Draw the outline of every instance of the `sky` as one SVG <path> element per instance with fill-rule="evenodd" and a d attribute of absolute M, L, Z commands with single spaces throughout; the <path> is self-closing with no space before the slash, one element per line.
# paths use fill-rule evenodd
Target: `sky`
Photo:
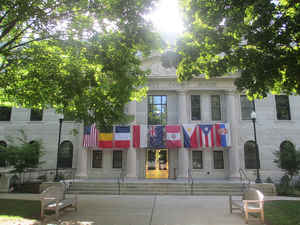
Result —
<path fill-rule="evenodd" d="M 182 33 L 183 31 L 183 25 L 182 14 L 181 14 L 179 9 L 178 0 L 159 0 L 158 4 L 156 8 L 149 16 L 150 19 L 153 23 L 158 32 L 159 32 L 165 35 L 178 35 Z"/>

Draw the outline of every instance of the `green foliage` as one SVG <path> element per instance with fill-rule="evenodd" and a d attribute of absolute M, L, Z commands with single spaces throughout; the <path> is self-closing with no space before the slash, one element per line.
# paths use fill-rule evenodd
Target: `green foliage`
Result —
<path fill-rule="evenodd" d="M 67 114 L 72 118 L 79 121 L 83 120 L 87 123 L 96 123 L 105 128 L 115 123 L 121 123 L 129 119 L 128 115 L 124 115 L 124 106 L 132 99 L 140 99 L 145 93 L 145 89 L 141 88 L 146 80 L 146 75 L 150 72 L 140 69 L 141 62 L 139 55 L 149 55 L 151 50 L 159 47 L 160 41 L 157 35 L 151 31 L 152 27 L 144 18 L 144 14 L 152 8 L 154 0 L 118 0 L 114 1 L 100 0 L 83 0 L 75 1 L 67 0 L 63 1 L 41 0 L 34 1 L 30 0 L 15 0 L 10 2 L 5 1 L 1 4 L 0 13 L 5 25 L 14 27 L 6 32 L 0 30 L 0 42 L 9 43 L 5 49 L 0 47 L 2 62 L 0 62 L 0 104 L 19 106 L 30 108 L 55 108 L 58 112 Z M 24 16 L 15 18 L 19 26 L 15 25 L 11 8 L 15 9 Z M 17 38 L 15 34 L 21 31 L 23 27 L 27 29 Z M 27 28 L 32 20 L 37 22 L 31 28 Z"/>
<path fill-rule="evenodd" d="M 272 177 L 267 177 L 264 183 L 274 183 L 272 179 L 270 178 Z"/>
<path fill-rule="evenodd" d="M 252 97 L 265 97 L 269 92 L 290 94 L 293 93 L 300 94 L 300 63 L 299 59 L 300 51 L 300 28 L 299 24 L 300 18 L 300 3 L 297 1 L 272 1 L 268 0 L 256 1 L 218 1 L 196 0 L 181 0 L 181 4 L 184 12 L 187 31 L 178 43 L 177 52 L 180 55 L 181 59 L 177 66 L 177 74 L 180 80 L 188 80 L 203 73 L 208 78 L 212 77 L 225 76 L 234 72 L 240 71 L 241 75 L 235 83 L 240 91 L 246 90 L 247 94 Z"/>
<path fill-rule="evenodd" d="M 43 149 L 42 144 L 40 141 L 28 142 L 28 139 L 24 131 L 20 130 L 20 137 L 14 138 L 8 138 L 8 145 L 9 146 L 5 147 L 0 146 L 0 148 L 2 148 L 0 152 L 0 156 L 1 158 L 5 158 L 9 165 L 14 167 L 15 171 L 14 172 L 20 173 L 24 172 L 26 168 L 35 168 L 40 164 L 43 162 L 39 162 L 39 160 L 43 153 L 42 150 Z"/>
<path fill-rule="evenodd" d="M 281 195 L 290 195 L 294 194 L 294 188 L 291 184 L 291 179 L 288 175 L 284 175 L 280 180 L 280 183 L 278 184 L 276 184 L 276 189 L 278 194 Z"/>
<path fill-rule="evenodd" d="M 284 142 L 281 144 L 280 151 L 276 151 L 274 154 L 275 156 L 274 163 L 280 168 L 285 171 L 287 175 L 289 175 L 292 180 L 293 176 L 297 175 L 300 169 L 300 151 L 296 151 L 296 150 L 293 144 L 289 142 Z"/>

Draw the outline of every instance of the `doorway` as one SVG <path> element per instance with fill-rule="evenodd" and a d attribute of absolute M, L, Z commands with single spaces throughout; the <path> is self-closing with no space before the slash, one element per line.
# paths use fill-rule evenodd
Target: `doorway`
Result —
<path fill-rule="evenodd" d="M 147 151 L 146 162 L 146 171 L 145 178 L 152 179 L 167 179 L 169 176 L 168 154 L 168 149 L 148 149 L 150 150 L 145 150 Z"/>

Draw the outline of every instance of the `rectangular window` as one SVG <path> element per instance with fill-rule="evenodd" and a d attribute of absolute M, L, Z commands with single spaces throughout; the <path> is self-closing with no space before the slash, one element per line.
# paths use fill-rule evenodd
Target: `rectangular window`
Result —
<path fill-rule="evenodd" d="M 192 161 L 193 169 L 203 169 L 202 153 L 202 151 L 192 151 Z"/>
<path fill-rule="evenodd" d="M 96 150 L 94 150 L 93 153 L 92 164 L 92 168 L 102 168 L 102 151 Z"/>
<path fill-rule="evenodd" d="M 10 121 L 11 119 L 11 112 L 12 108 L 10 107 L 0 107 L 0 121 Z"/>
<path fill-rule="evenodd" d="M 63 113 L 64 117 L 64 119 L 63 117 L 64 121 L 75 121 L 75 115 L 70 112 L 65 112 Z"/>
<path fill-rule="evenodd" d="M 223 151 L 215 151 L 213 152 L 214 164 L 214 169 L 224 169 L 224 164 Z"/>
<path fill-rule="evenodd" d="M 221 96 L 219 95 L 212 95 L 211 98 L 211 111 L 212 121 L 216 121 L 221 120 Z"/>
<path fill-rule="evenodd" d="M 148 96 L 148 124 L 151 125 L 166 125 L 167 123 L 167 96 L 157 96 L 152 95 Z"/>
<path fill-rule="evenodd" d="M 240 96 L 241 112 L 241 116 L 242 120 L 251 120 L 251 113 L 254 109 L 254 103 L 248 99 L 246 95 L 242 95 Z"/>
<path fill-rule="evenodd" d="M 191 119 L 194 120 L 201 120 L 201 108 L 200 95 L 191 95 Z"/>
<path fill-rule="evenodd" d="M 122 168 L 122 151 L 113 151 L 113 168 Z"/>
<path fill-rule="evenodd" d="M 31 121 L 42 121 L 43 117 L 43 110 L 41 109 L 31 109 L 30 120 Z"/>
<path fill-rule="evenodd" d="M 275 98 L 276 103 L 277 119 L 280 120 L 291 120 L 290 112 L 289 97 L 290 96 L 284 95 L 276 95 Z"/>

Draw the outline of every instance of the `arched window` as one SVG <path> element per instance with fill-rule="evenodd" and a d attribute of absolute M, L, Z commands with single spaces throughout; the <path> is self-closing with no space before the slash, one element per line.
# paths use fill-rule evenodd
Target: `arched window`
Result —
<path fill-rule="evenodd" d="M 36 167 L 39 163 L 39 159 L 40 155 L 38 154 L 40 154 L 39 150 L 40 146 L 40 142 L 39 144 L 38 142 L 33 140 L 34 141 L 30 141 L 29 143 L 32 147 L 32 152 L 33 156 L 30 160 L 30 165 L 31 163 L 32 167 Z"/>
<path fill-rule="evenodd" d="M 60 145 L 58 154 L 57 165 L 58 168 L 72 168 L 73 154 L 73 144 L 69 141 L 63 141 Z"/>
<path fill-rule="evenodd" d="M 289 141 L 285 140 L 287 141 L 283 141 L 280 145 L 280 152 L 285 151 L 283 150 L 294 148 L 295 147 L 293 143 Z"/>
<path fill-rule="evenodd" d="M 3 156 L 2 158 L 1 156 L 1 152 L 3 152 L 3 148 L 6 148 L 7 147 L 7 143 L 4 141 L 0 141 L 0 167 L 5 167 L 6 165 L 6 161 Z"/>
<path fill-rule="evenodd" d="M 255 143 L 254 141 L 247 141 L 244 145 L 244 150 L 245 168 L 248 169 L 257 169 L 256 149 Z"/>

